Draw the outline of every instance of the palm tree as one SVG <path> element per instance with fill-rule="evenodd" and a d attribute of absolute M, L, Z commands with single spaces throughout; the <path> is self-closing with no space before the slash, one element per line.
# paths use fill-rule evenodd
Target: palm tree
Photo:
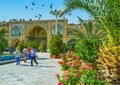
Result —
<path fill-rule="evenodd" d="M 99 70 L 100 76 L 101 76 L 103 80 L 105 80 L 110 83 L 113 84 L 113 82 L 116 82 L 120 80 L 120 72 L 119 68 L 120 58 L 118 58 L 120 55 L 120 51 L 119 53 L 120 47 L 120 29 L 120 0 L 65 0 L 64 3 L 65 8 L 63 10 L 61 13 L 61 16 L 67 13 L 68 13 L 73 10 L 78 9 L 87 11 L 92 17 L 98 25 L 101 28 L 106 32 L 108 39 L 108 43 L 106 44 L 101 45 L 99 54 L 100 58 L 98 59 L 99 65 Z"/>
<path fill-rule="evenodd" d="M 120 32 L 120 16 L 119 18 L 120 14 L 120 10 L 119 9 L 120 5 L 120 1 L 118 0 L 65 0 L 64 2 L 64 6 L 65 6 L 61 13 L 61 16 L 66 14 L 72 11 L 73 10 L 78 9 L 82 10 L 80 9 L 87 11 L 92 17 L 107 34 L 109 39 L 110 43 L 116 45 L 120 44 L 120 36 L 119 38 Z"/>
<path fill-rule="evenodd" d="M 81 59 L 85 61 L 86 62 L 91 63 L 95 65 L 96 64 L 95 60 L 96 61 L 97 58 L 98 60 L 98 55 L 97 55 L 99 48 L 99 46 L 104 38 L 105 38 L 106 33 L 104 32 L 103 31 L 101 28 L 97 28 L 94 21 L 90 20 L 87 22 L 85 24 L 83 20 L 79 18 L 81 29 L 82 30 L 77 30 L 73 29 L 73 34 L 78 37 L 78 39 L 77 43 L 75 47 L 76 54 L 81 57 Z"/>
<path fill-rule="evenodd" d="M 103 40 L 104 39 L 106 34 L 102 29 L 97 27 L 95 22 L 92 20 L 88 20 L 88 22 L 84 23 L 84 22 L 79 16 L 78 19 L 79 17 L 79 21 L 81 29 L 82 30 L 79 30 L 73 29 L 73 34 L 78 37 L 79 40 L 85 39 L 86 38 L 89 42 L 89 40 L 96 39 Z"/>

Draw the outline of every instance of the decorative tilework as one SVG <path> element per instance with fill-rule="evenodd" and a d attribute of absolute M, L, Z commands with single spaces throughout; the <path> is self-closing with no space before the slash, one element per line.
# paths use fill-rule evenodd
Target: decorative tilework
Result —
<path fill-rule="evenodd" d="M 40 22 L 40 25 L 47 30 L 48 28 L 48 23 L 46 22 Z"/>
<path fill-rule="evenodd" d="M 12 30 L 11 28 L 12 36 L 20 36 L 21 32 L 22 26 L 21 24 L 16 24 L 12 25 Z"/>
<path fill-rule="evenodd" d="M 36 24 L 36 25 L 40 25 L 41 26 L 45 29 L 47 30 L 48 28 L 48 23 L 46 22 L 36 22 L 32 23 L 34 22 L 26 24 L 25 25 L 26 30 L 27 29 Z"/>

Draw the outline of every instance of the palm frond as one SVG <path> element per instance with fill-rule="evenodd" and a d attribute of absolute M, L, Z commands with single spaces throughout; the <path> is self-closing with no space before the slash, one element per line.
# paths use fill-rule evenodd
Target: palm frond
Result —
<path fill-rule="evenodd" d="M 109 42 L 115 44 L 115 45 L 120 44 L 120 36 L 117 35 L 120 35 L 120 32 L 116 31 L 119 30 L 120 30 L 120 9 L 119 11 L 120 5 L 120 1 L 118 0 L 65 0 L 64 2 L 64 6 L 65 6 L 61 14 L 61 16 L 66 14 L 72 11 L 73 10 L 79 9 L 80 10 L 84 10 L 90 14 L 92 17 L 93 15 L 94 20 L 101 25 L 101 28 L 106 32 L 108 36 Z M 117 39 L 117 43 L 116 41 Z"/>

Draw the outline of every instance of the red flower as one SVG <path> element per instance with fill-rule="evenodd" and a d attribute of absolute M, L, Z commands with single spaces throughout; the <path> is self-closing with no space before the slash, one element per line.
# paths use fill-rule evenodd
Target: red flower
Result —
<path fill-rule="evenodd" d="M 58 63 L 61 65 L 66 65 L 66 62 L 59 61 Z"/>
<path fill-rule="evenodd" d="M 64 63 L 60 61 L 58 63 L 61 65 Z"/>
<path fill-rule="evenodd" d="M 83 69 L 92 69 L 94 67 L 91 65 L 84 65 L 79 68 Z"/>

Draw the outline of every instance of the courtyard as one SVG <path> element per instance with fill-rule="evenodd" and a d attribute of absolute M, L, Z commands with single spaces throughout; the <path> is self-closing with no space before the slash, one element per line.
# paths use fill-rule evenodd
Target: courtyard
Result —
<path fill-rule="evenodd" d="M 120 0 L 59 0 L 59 2 L 56 0 L 36 0 L 32 1 L 24 0 L 26 1 L 20 0 L 0 0 L 1 7 L 0 25 L 0 85 L 120 85 L 120 35 Z M 32 61 L 28 60 L 25 64 L 21 59 L 21 63 L 19 59 L 23 53 L 24 55 L 24 62 L 27 57 L 26 55 L 30 53 L 29 58 Z M 14 62 L 12 62 L 11 60 L 9 64 L 2 61 L 9 58 L 12 55 Z M 32 63 L 33 59 L 35 62 L 33 67 Z M 38 53 L 38 57 L 36 55 L 36 52 L 42 52 Z M 51 52 L 49 53 L 43 53 L 45 52 Z M 36 57 L 37 57 L 37 61 L 36 62 Z M 16 65 L 16 64 L 20 64 L 21 65 Z M 16 62 L 15 64 L 15 60 L 16 58 Z"/>
<path fill-rule="evenodd" d="M 16 65 L 16 63 L 12 63 L 3 65 L 0 66 L 0 85 L 57 85 L 57 80 L 56 80 L 54 75 L 57 73 L 61 73 L 61 70 L 59 64 L 57 62 L 61 59 L 51 59 L 49 55 L 51 54 L 47 53 L 37 53 L 39 57 L 37 60 L 39 64 L 37 65 L 39 66 L 36 66 L 35 62 L 33 67 L 31 67 L 30 62 L 30 60 L 28 60 L 25 64 L 22 60 L 20 63 L 20 65 Z"/>

